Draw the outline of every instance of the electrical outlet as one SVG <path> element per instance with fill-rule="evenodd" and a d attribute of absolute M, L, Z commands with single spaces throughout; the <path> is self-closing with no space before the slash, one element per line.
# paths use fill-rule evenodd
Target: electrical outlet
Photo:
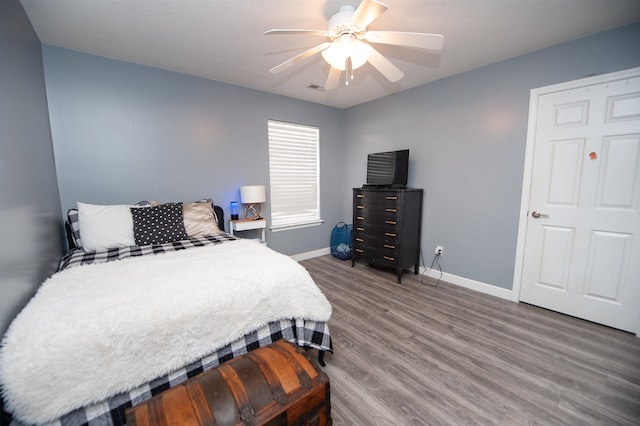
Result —
<path fill-rule="evenodd" d="M 434 250 L 434 253 L 438 256 L 442 256 L 444 252 L 444 250 L 442 246 L 436 246 Z"/>

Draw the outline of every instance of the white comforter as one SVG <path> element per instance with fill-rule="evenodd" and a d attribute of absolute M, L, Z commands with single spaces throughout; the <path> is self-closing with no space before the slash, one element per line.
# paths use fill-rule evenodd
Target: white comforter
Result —
<path fill-rule="evenodd" d="M 291 259 L 252 241 L 240 240 L 231 242 L 152 256 L 77 267 L 60 272 L 48 279 L 7 330 L 0 353 L 0 378 L 8 407 L 18 419 L 32 424 L 50 421 L 71 410 L 98 401 L 148 381 L 198 359 L 271 321 L 288 318 L 299 318 L 326 322 L 331 314 L 331 306 L 304 268 Z"/>

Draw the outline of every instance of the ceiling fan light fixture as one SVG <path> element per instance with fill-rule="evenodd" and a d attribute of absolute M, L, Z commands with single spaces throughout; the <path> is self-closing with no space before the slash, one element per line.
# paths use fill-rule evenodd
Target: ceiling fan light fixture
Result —
<path fill-rule="evenodd" d="M 328 24 L 329 29 L 348 26 L 354 13 L 356 9 L 353 5 L 343 5 L 339 10 L 339 12 L 334 15 L 329 19 Z"/>
<path fill-rule="evenodd" d="M 342 36 L 328 48 L 322 51 L 322 55 L 328 64 L 334 68 L 344 71 L 346 67 L 346 61 L 349 56 L 351 59 L 353 69 L 357 69 L 366 63 L 372 51 L 372 47 L 348 34 Z"/>
<path fill-rule="evenodd" d="M 317 35 L 327 37 L 328 41 L 319 44 L 297 55 L 270 69 L 270 73 L 278 73 L 320 52 L 330 68 L 324 88 L 328 91 L 337 88 L 342 71 L 346 71 L 345 83 L 354 78 L 353 70 L 360 68 L 367 62 L 390 82 L 395 83 L 404 77 L 404 73 L 389 60 L 373 47 L 378 44 L 399 46 L 427 50 L 439 50 L 443 48 L 444 36 L 440 34 L 377 30 L 368 31 L 368 26 L 387 10 L 387 6 L 379 0 L 361 0 L 357 8 L 353 5 L 345 5 L 334 15 L 329 20 L 328 30 L 300 29 L 275 29 L 264 32 L 267 34 L 288 34 Z"/>

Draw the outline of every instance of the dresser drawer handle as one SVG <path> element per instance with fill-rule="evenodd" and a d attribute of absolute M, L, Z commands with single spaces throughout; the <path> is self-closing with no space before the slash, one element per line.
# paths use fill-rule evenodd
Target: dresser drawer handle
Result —
<path fill-rule="evenodd" d="M 396 196 L 386 196 L 386 199 L 389 200 L 398 200 L 398 197 Z"/>
<path fill-rule="evenodd" d="M 386 256 L 383 256 L 384 259 L 390 261 L 395 261 L 395 258 Z"/>
<path fill-rule="evenodd" d="M 385 221 L 385 224 L 394 225 L 398 224 L 397 223 L 396 221 Z"/>
<path fill-rule="evenodd" d="M 363 194 L 357 194 L 356 197 L 359 198 L 365 198 L 365 195 Z"/>
<path fill-rule="evenodd" d="M 394 233 L 385 232 L 386 233 L 383 235 L 391 237 L 395 237 L 398 235 Z"/>
<path fill-rule="evenodd" d="M 364 242 L 365 240 L 361 238 L 355 238 L 356 241 L 360 242 Z"/>
<path fill-rule="evenodd" d="M 365 209 L 365 206 L 359 205 L 357 205 L 356 208 L 361 209 Z"/>
<path fill-rule="evenodd" d="M 365 218 L 365 217 L 360 216 L 356 216 L 356 220 L 363 220 L 364 222 Z"/>
<path fill-rule="evenodd" d="M 356 248 L 355 251 L 359 253 L 364 253 L 364 250 L 362 249 Z"/>
<path fill-rule="evenodd" d="M 359 231 L 365 231 L 365 228 L 357 227 L 356 226 L 356 230 Z"/>
<path fill-rule="evenodd" d="M 384 247 L 387 248 L 391 249 L 395 249 L 396 247 L 395 245 L 391 245 L 385 244 Z"/>
<path fill-rule="evenodd" d="M 388 208 L 387 210 L 386 208 L 386 212 L 388 212 L 397 213 L 397 211 L 399 210 L 395 209 Z"/>

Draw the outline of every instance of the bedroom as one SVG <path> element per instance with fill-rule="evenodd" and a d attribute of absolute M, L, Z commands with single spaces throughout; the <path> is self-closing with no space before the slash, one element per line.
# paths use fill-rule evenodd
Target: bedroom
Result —
<path fill-rule="evenodd" d="M 320 126 L 322 134 L 321 162 L 333 171 L 321 175 L 323 226 L 268 235 L 269 245 L 288 255 L 326 249 L 332 225 L 350 216 L 350 188 L 363 183 L 366 152 L 409 146 L 412 150 L 412 174 L 410 181 L 426 190 L 422 247 L 426 253 L 439 243 L 447 250 L 442 266 L 448 273 L 492 286 L 490 292 L 509 292 L 512 286 L 529 92 L 534 87 L 640 66 L 640 27 L 637 23 L 508 60 L 360 106 L 341 110 L 151 68 L 47 46 L 40 46 L 16 0 L 3 0 L 2 20 L 17 13 L 20 19 L 2 23 L 2 57 L 14 58 L 3 62 L 1 107 L 2 197 L 0 204 L 4 223 L 14 224 L 2 243 L 2 319 L 3 329 L 49 273 L 61 254 L 61 212 L 78 200 L 111 203 L 151 198 L 165 200 L 216 197 L 216 203 L 226 208 L 242 184 L 267 183 L 266 149 L 263 130 L 269 117 Z M 497 135 L 483 125 L 493 116 L 512 120 Z M 177 138 L 189 144 L 187 149 L 174 147 L 168 142 Z M 485 251 L 486 240 L 492 241 L 492 252 Z M 161 172 L 168 167 L 176 167 L 171 175 Z M 150 151 L 156 155 L 152 163 L 146 158 Z M 205 145 L 203 140 L 213 139 L 215 144 Z M 458 117 L 453 122 L 445 113 Z"/>

